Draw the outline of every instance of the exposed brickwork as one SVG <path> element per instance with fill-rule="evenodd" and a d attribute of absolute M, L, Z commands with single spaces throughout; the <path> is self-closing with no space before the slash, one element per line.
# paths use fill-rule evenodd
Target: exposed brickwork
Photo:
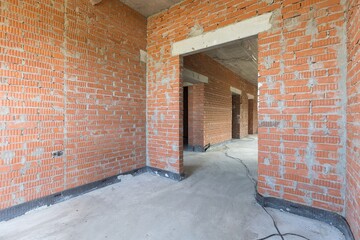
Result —
<path fill-rule="evenodd" d="M 357 238 L 360 238 L 359 205 L 360 178 L 359 147 L 359 57 L 359 0 L 349 0 L 347 59 L 346 52 L 345 6 L 342 0 L 303 0 L 245 1 L 239 0 L 185 1 L 149 19 L 148 30 L 148 82 L 146 95 L 145 66 L 139 62 L 139 49 L 146 49 L 146 19 L 116 0 L 106 0 L 95 6 L 88 0 L 26 0 L 2 0 L 0 7 L 0 208 L 4 208 L 133 169 L 145 166 L 145 95 L 147 99 L 147 128 L 148 132 L 147 165 L 176 172 L 183 172 L 182 150 L 182 108 L 181 57 L 171 57 L 171 43 L 187 38 L 196 24 L 206 32 L 268 12 L 273 12 L 272 29 L 259 35 L 259 81 L 261 85 L 259 102 L 259 192 L 266 196 L 272 196 L 344 214 L 345 203 L 347 207 L 346 215 Z M 222 88 L 206 91 L 209 86 L 204 85 L 204 144 L 225 141 L 231 137 L 231 125 L 210 110 L 211 106 L 220 106 L 221 115 L 231 119 L 231 112 L 221 107 L 220 101 L 231 107 L 231 97 L 213 97 L 226 95 Z M 218 69 L 206 66 L 216 86 L 222 84 Z M 247 95 L 242 94 L 242 117 L 246 119 L 248 108 Z M 240 133 L 247 136 L 248 120 L 241 123 Z M 52 159 L 52 152 L 64 150 L 66 155 Z M 197 58 L 211 64 L 210 60 L 199 54 Z M 228 133 L 220 132 L 220 127 Z M 345 153 L 347 146 L 347 164 Z M 203 66 L 196 66 L 201 71 Z"/>
<path fill-rule="evenodd" d="M 343 2 L 339 0 L 303 0 L 283 1 L 277 0 L 268 2 L 252 0 L 248 1 L 234 0 L 194 1 L 188 0 L 148 19 L 148 53 L 151 60 L 148 65 L 148 159 L 151 165 L 182 173 L 181 122 L 181 107 L 182 91 L 179 71 L 181 62 L 179 56 L 171 57 L 171 43 L 186 39 L 195 23 L 199 25 L 207 32 L 267 12 L 273 12 L 272 29 L 259 35 L 259 82 L 263 85 L 260 89 L 259 110 L 259 180 L 258 189 L 261 194 L 280 198 L 344 214 L 345 189 L 346 143 L 345 121 L 346 99 L 345 73 L 340 66 L 346 62 L 345 47 L 345 23 Z M 161 115 L 164 120 L 159 121 Z"/>
<path fill-rule="evenodd" d="M 107 0 L 93 7 L 89 0 L 44 0 L 40 1 L 2 0 L 0 14 L 0 151 L 0 209 L 8 207 L 100 179 L 145 165 L 145 64 L 139 63 L 139 49 L 146 49 L 146 19 L 117 0 Z M 58 158 L 52 158 L 52 151 L 65 150 L 65 155 Z"/>
<path fill-rule="evenodd" d="M 356 239 L 360 239 L 360 124 L 360 51 L 360 0 L 350 0 L 349 5 L 347 29 L 348 45 L 348 72 L 347 87 L 348 97 L 347 120 L 347 181 L 346 216 L 351 226 Z"/>
<path fill-rule="evenodd" d="M 245 81 L 233 72 L 228 69 L 205 54 L 196 54 L 190 56 L 184 57 L 184 67 L 199 73 L 208 77 L 208 84 L 204 84 L 204 134 L 203 145 L 220 143 L 232 139 L 232 94 L 229 87 L 234 87 L 242 91 L 240 110 L 240 120 L 239 139 L 248 135 L 248 98 L 246 92 L 256 96 L 257 88 L 251 84 Z"/>
<path fill-rule="evenodd" d="M 278 28 L 272 32 L 264 33 L 259 35 L 259 49 L 260 75 L 259 82 L 263 84 L 260 90 L 260 108 L 259 151 L 259 182 L 258 189 L 260 193 L 273 196 L 332 211 L 343 213 L 345 196 L 345 167 L 346 163 L 345 152 L 345 113 L 346 91 L 344 85 L 346 74 L 342 69 L 342 64 L 346 62 L 345 51 L 345 26 L 344 7 L 340 1 L 297 1 L 292 4 L 282 6 L 278 17 L 275 21 Z"/>

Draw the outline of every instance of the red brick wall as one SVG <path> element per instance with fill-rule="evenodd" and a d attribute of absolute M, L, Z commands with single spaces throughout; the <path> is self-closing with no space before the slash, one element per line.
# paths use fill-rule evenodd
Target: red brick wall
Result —
<path fill-rule="evenodd" d="M 357 0 L 350 0 L 349 5 L 347 29 L 348 45 L 348 68 L 347 85 L 348 97 L 347 120 L 347 187 L 346 216 L 351 226 L 356 239 L 360 239 L 360 160 L 360 125 L 359 127 L 360 119 L 360 30 L 360 2 Z"/>
<path fill-rule="evenodd" d="M 248 98 L 246 93 L 249 93 L 256 97 L 257 87 L 243 80 L 237 75 L 205 54 L 196 54 L 190 56 L 184 57 L 184 67 L 199 73 L 208 77 L 208 84 L 204 84 L 204 140 L 203 145 L 220 143 L 232 139 L 232 94 L 230 90 L 230 86 L 236 88 L 242 91 L 242 103 L 240 106 L 240 138 L 244 137 L 248 135 Z"/>
<path fill-rule="evenodd" d="M 148 160 L 151 165 L 178 172 L 183 172 L 182 163 L 181 107 L 182 91 L 179 71 L 181 62 L 179 56 L 171 56 L 171 44 L 187 38 L 194 25 L 199 23 L 206 32 L 267 12 L 274 12 L 271 21 L 272 27 L 269 31 L 259 34 L 259 81 L 261 85 L 259 103 L 259 180 L 258 189 L 261 194 L 284 199 L 344 214 L 345 189 L 346 145 L 346 88 L 344 84 L 346 75 L 341 69 L 341 63 L 346 62 L 344 38 L 346 34 L 343 2 L 339 0 L 330 0 L 255 1 L 227 0 L 197 1 L 187 0 L 169 9 L 148 19 L 148 88 L 147 92 L 148 124 Z M 163 123 L 157 116 L 163 116 Z"/>
<path fill-rule="evenodd" d="M 96 6 L 92 6 L 89 0 L 63 0 L 59 1 L 47 0 L 38 1 L 30 0 L 1 0 L 0 15 L 0 167 L 0 209 L 101 179 L 145 165 L 145 64 L 139 63 L 139 49 L 146 49 L 146 19 L 116 0 L 107 0 Z M 64 157 L 52 158 L 52 151 L 65 150 Z"/>

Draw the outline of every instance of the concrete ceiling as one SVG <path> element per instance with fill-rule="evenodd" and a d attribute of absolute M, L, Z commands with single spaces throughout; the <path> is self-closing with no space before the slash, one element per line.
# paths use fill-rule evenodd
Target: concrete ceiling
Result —
<path fill-rule="evenodd" d="M 252 37 L 246 38 L 224 46 L 219 48 L 209 50 L 204 52 L 206 54 L 211 57 L 215 60 L 237 74 L 245 80 L 257 86 L 258 80 L 258 40 L 256 35 Z"/>
<path fill-rule="evenodd" d="M 168 8 L 175 4 L 179 3 L 180 2 L 184 0 L 119 0 L 124 3 L 133 9 L 137 11 L 143 15 L 143 16 L 148 17 L 159 12 Z"/>

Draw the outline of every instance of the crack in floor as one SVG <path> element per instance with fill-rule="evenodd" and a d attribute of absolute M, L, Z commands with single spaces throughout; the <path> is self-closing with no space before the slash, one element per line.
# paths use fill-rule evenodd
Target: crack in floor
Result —
<path fill-rule="evenodd" d="M 306 240 L 310 240 L 310 239 L 298 234 L 292 233 L 281 233 L 281 232 L 278 227 L 276 221 L 273 216 L 269 213 L 265 207 L 260 205 L 267 215 L 269 215 L 272 220 L 275 230 L 276 228 L 277 233 L 269 235 L 265 237 L 257 239 L 258 240 L 265 240 L 269 239 L 273 237 L 279 237 L 283 240 L 285 240 L 284 236 L 294 236 L 299 237 Z M 257 180 L 253 177 L 249 168 L 242 159 L 235 157 L 231 156 L 228 152 L 230 149 L 226 144 L 224 153 L 226 157 L 230 158 L 237 161 L 238 162 L 246 169 L 246 174 L 249 179 L 254 185 L 255 189 L 257 188 Z"/>

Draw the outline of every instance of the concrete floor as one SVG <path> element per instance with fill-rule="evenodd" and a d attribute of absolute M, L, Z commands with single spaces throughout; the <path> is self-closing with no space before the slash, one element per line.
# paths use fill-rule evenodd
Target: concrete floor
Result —
<path fill-rule="evenodd" d="M 269 215 L 254 200 L 254 185 L 247 175 L 246 169 L 238 160 L 227 157 L 225 153 L 229 156 L 241 158 L 248 167 L 252 175 L 256 177 L 257 159 L 257 140 L 256 135 L 242 140 L 237 140 L 204 153 L 185 153 L 185 161 L 186 171 L 189 177 L 181 182 L 177 182 L 148 174 L 143 174 L 135 177 L 129 176 L 122 176 L 122 182 L 69 200 L 46 208 L 35 210 L 25 215 L 9 221 L 0 223 L 0 240 L 90 240 L 104 239 L 123 240 L 140 240 L 144 239 L 159 240 L 169 239 L 174 240 L 226 240 L 230 239 L 243 240 L 256 240 L 277 233 L 271 215 L 275 221 L 278 228 L 282 234 L 292 233 L 304 236 L 284 235 L 283 240 L 299 240 L 303 239 L 320 240 L 344 240 L 344 236 L 335 228 L 323 223 L 276 210 L 268 209 Z M 274 236 L 267 239 L 274 240 L 282 240 L 280 236 Z"/>

